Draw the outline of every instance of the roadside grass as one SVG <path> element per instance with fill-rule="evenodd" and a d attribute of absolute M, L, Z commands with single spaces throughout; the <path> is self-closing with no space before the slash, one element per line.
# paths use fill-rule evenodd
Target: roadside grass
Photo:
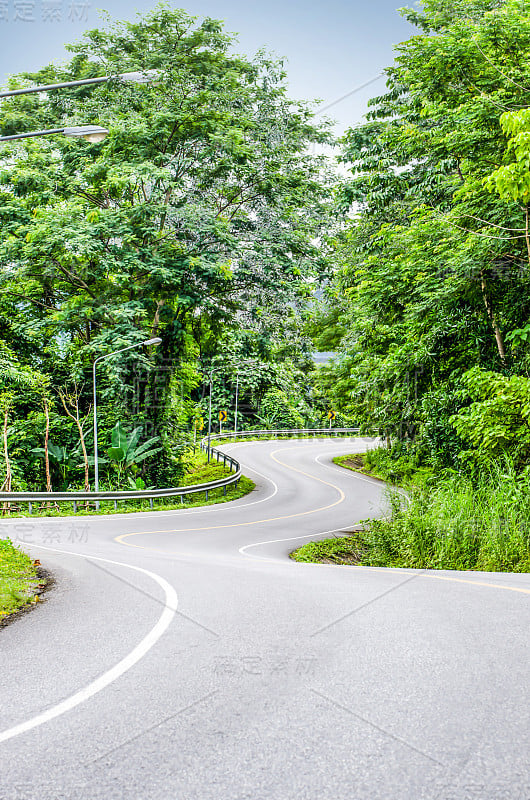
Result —
<path fill-rule="evenodd" d="M 292 554 L 293 560 L 356 564 L 365 566 L 509 572 L 530 572 L 530 471 L 518 474 L 509 462 L 493 464 L 473 479 L 457 473 L 449 472 L 407 484 L 407 497 L 392 487 L 388 491 L 392 514 L 386 519 L 365 521 L 365 529 L 350 536 L 306 544 Z"/>
<path fill-rule="evenodd" d="M 129 513 L 141 511 L 175 510 L 214 505 L 238 499 L 251 492 L 255 487 L 254 482 L 245 476 L 241 476 L 237 485 L 231 484 L 226 487 L 226 496 L 222 487 L 208 491 L 208 500 L 203 492 L 190 495 L 184 495 L 182 504 L 179 496 L 167 498 L 155 499 L 151 509 L 149 500 L 136 500 L 118 501 L 116 509 L 113 501 L 100 501 L 98 511 L 95 507 L 95 501 L 90 502 L 90 508 L 85 508 L 79 500 L 76 516 Z M 230 474 L 231 470 L 220 462 L 212 461 L 208 464 L 205 454 L 198 452 L 187 459 L 187 468 L 177 486 L 184 487 L 220 479 Z M 73 515 L 71 501 L 59 503 L 59 509 L 53 505 L 38 508 L 34 507 L 31 516 L 27 509 L 27 504 L 21 504 L 21 509 L 1 512 L 6 516 L 30 518 L 41 517 L 59 517 Z"/>
<path fill-rule="evenodd" d="M 411 484 L 418 484 L 430 480 L 434 474 L 433 470 L 428 467 L 418 466 L 403 458 L 392 458 L 386 448 L 381 447 L 370 450 L 365 453 L 339 456 L 333 459 L 334 463 L 345 468 L 360 472 L 396 485 Z"/>
<path fill-rule="evenodd" d="M 37 575 L 35 566 L 29 556 L 16 548 L 9 539 L 0 539 L 0 622 L 6 617 L 36 599 L 35 589 L 39 584 L 39 579 Z"/>

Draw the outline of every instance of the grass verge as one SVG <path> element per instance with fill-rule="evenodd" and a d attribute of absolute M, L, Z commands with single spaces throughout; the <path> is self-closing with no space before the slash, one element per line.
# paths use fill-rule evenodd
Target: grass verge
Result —
<path fill-rule="evenodd" d="M 366 521 L 364 530 L 353 532 L 349 536 L 309 543 L 293 552 L 292 557 L 296 561 L 349 564 L 384 567 L 512 572 L 530 572 L 530 471 L 518 474 L 509 463 L 492 465 L 474 480 L 458 473 L 424 476 L 407 484 L 408 499 L 395 489 L 388 490 L 392 513 L 387 519 Z M 352 461 L 355 457 L 341 457 Z"/>
<path fill-rule="evenodd" d="M 82 516 L 104 514 L 116 514 L 155 510 L 175 510 L 206 506 L 231 501 L 244 496 L 255 488 L 254 482 L 245 476 L 241 476 L 237 485 L 233 484 L 226 486 L 226 496 L 222 487 L 209 491 L 207 501 L 204 493 L 184 495 L 182 504 L 179 497 L 162 498 L 154 500 L 153 508 L 150 507 L 149 500 L 136 500 L 118 501 L 116 509 L 113 501 L 100 501 L 99 510 L 95 509 L 95 503 L 91 503 L 90 508 L 85 508 L 79 503 L 75 516 Z M 206 462 L 206 456 L 202 453 L 197 453 L 188 459 L 187 468 L 178 485 L 183 487 L 206 482 L 217 480 L 231 473 L 230 469 L 215 461 Z M 65 516 L 73 513 L 71 503 L 64 502 L 60 504 L 58 508 L 52 506 L 37 509 L 34 505 L 32 516 L 28 513 L 26 504 L 22 505 L 22 510 L 3 512 L 10 517 L 56 517 Z"/>
<path fill-rule="evenodd" d="M 0 625 L 10 615 L 27 605 L 36 602 L 38 595 L 36 591 L 42 584 L 38 576 L 36 567 L 28 555 L 17 549 L 9 539 L 0 539 Z"/>

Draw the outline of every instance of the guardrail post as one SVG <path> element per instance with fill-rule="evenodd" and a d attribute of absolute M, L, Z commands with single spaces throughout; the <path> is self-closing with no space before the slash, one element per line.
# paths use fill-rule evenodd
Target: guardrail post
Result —
<path fill-rule="evenodd" d="M 69 493 L 59 492 L 46 493 L 34 492 L 27 493 L 21 492 L 2 493 L 4 498 L 3 503 L 28 504 L 28 511 L 29 515 L 33 514 L 33 504 L 37 502 L 37 507 L 40 511 L 40 503 L 48 504 L 52 499 L 55 503 L 73 503 L 73 514 L 79 513 L 79 503 L 84 503 L 88 510 L 92 504 L 96 511 L 100 513 L 100 505 L 103 501 L 107 502 L 108 495 L 115 495 L 108 498 L 114 502 L 114 509 L 118 511 L 118 503 L 120 499 L 125 499 L 125 495 L 140 500 L 149 499 L 150 508 L 154 508 L 154 499 L 160 496 L 156 491 L 153 495 L 149 490 L 134 492 L 111 491 L 102 491 L 100 497 L 86 496 L 84 492 L 73 492 Z M 359 428 L 338 428 L 331 429 L 276 429 L 268 431 L 260 429 L 254 431 L 238 432 L 238 438 L 274 438 L 297 437 L 310 435 L 325 437 L 331 436 L 338 437 L 351 437 L 359 434 Z M 209 501 L 209 491 L 213 488 L 223 488 L 223 495 L 227 496 L 227 488 L 223 481 L 215 480 L 196 485 L 192 487 L 188 487 L 185 493 L 166 489 L 167 497 L 180 497 L 180 505 L 185 504 L 184 494 L 195 494 L 205 492 L 206 500 Z M 214 448 L 209 448 L 210 455 L 215 452 L 217 463 L 220 463 L 222 457 L 224 467 L 238 475 L 240 464 L 235 458 Z M 205 452 L 208 448 L 206 442 L 202 441 L 196 447 Z M 237 488 L 239 484 L 240 474 L 233 482 Z M 226 480 L 232 483 L 232 478 L 227 476 Z"/>

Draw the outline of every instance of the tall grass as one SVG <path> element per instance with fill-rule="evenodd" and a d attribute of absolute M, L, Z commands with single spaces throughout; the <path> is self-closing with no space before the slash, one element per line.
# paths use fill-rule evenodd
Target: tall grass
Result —
<path fill-rule="evenodd" d="M 435 478 L 409 489 L 408 500 L 396 490 L 390 490 L 392 513 L 389 519 L 371 521 L 369 530 L 361 537 L 365 546 L 362 562 L 378 566 L 524 572 L 530 571 L 530 475 L 528 471 L 519 475 L 508 461 L 502 464 L 495 463 L 474 478 L 456 474 Z"/>

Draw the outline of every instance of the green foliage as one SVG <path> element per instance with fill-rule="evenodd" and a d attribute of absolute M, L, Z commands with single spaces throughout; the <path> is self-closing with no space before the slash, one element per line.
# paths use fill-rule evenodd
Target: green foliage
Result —
<path fill-rule="evenodd" d="M 48 441 L 48 455 L 51 466 L 55 467 L 60 474 L 61 478 L 61 485 L 60 490 L 67 490 L 69 481 L 67 476 L 72 473 L 72 469 L 79 466 L 79 462 L 80 454 L 78 448 L 74 451 L 69 451 L 66 447 L 57 445 Z M 31 453 L 42 458 L 45 458 L 45 448 L 42 447 L 32 448 Z"/>
<path fill-rule="evenodd" d="M 309 561 L 336 560 L 340 563 L 356 563 L 368 566 L 428 569 L 473 570 L 508 572 L 530 572 L 530 507 L 527 500 L 530 487 L 530 472 L 518 474 L 511 463 L 507 461 L 492 466 L 474 481 L 461 475 L 438 476 L 411 489 L 408 500 L 395 490 L 390 493 L 391 516 L 381 520 L 372 520 L 366 530 L 352 538 L 334 539 L 306 545 L 293 553 L 294 559 Z"/>
<path fill-rule="evenodd" d="M 530 204 L 530 109 L 520 109 L 514 112 L 505 112 L 499 119 L 504 132 L 509 138 L 507 148 L 507 155 L 513 157 L 511 163 L 501 166 L 494 171 L 484 182 L 487 187 L 497 192 L 502 199 L 515 201 L 526 207 Z"/>
<path fill-rule="evenodd" d="M 413 444 L 420 457 L 435 466 L 462 467 L 459 454 L 467 447 L 450 423 L 448 418 L 468 402 L 459 389 L 459 378 L 472 367 L 501 374 L 527 375 L 530 364 L 530 278 L 526 207 L 530 144 L 528 100 L 530 81 L 530 11 L 518 2 L 449 3 L 445 0 L 425 0 L 422 13 L 404 12 L 421 30 L 398 47 L 395 64 L 387 70 L 387 92 L 373 99 L 366 124 L 350 129 L 343 139 L 343 159 L 352 171 L 339 196 L 339 208 L 349 212 L 333 241 L 337 273 L 327 292 L 327 311 L 321 318 L 340 357 L 316 375 L 317 389 L 333 406 L 353 415 L 368 429 L 375 428 L 397 440 Z"/>
<path fill-rule="evenodd" d="M 472 402 L 450 418 L 450 422 L 464 442 L 473 447 L 461 454 L 461 458 L 476 463 L 508 453 L 520 468 L 530 462 L 530 379 L 515 375 L 509 377 L 475 367 L 463 375 L 460 381 L 463 395 Z"/>
<path fill-rule="evenodd" d="M 117 470 L 118 487 L 121 483 L 123 472 L 129 470 L 135 473 L 140 463 L 158 453 L 163 449 L 161 446 L 155 447 L 160 441 L 160 437 L 156 436 L 151 438 L 139 445 L 142 428 L 137 426 L 129 435 L 119 420 L 111 431 L 111 440 L 112 446 L 106 451 L 112 466 Z M 145 484 L 143 480 L 140 482 Z"/>
<path fill-rule="evenodd" d="M 148 481 L 165 482 L 178 474 L 182 451 L 189 439 L 192 421 L 206 401 L 205 370 L 224 356 L 224 344 L 253 339 L 256 346 L 247 358 L 260 368 L 241 375 L 245 415 L 253 421 L 263 394 L 273 386 L 288 383 L 305 345 L 298 331 L 298 307 L 329 268 L 325 248 L 317 244 L 329 220 L 332 180 L 324 157 L 311 155 L 311 145 L 330 141 L 329 123 L 315 122 L 310 105 L 289 99 L 282 64 L 260 53 L 253 59 L 232 55 L 233 40 L 214 19 L 200 21 L 183 11 L 160 6 L 142 17 L 89 32 L 69 49 L 73 56 L 68 64 L 10 78 L 11 86 L 59 82 L 130 71 L 157 70 L 161 79 L 140 85 L 112 80 L 101 85 L 8 99 L 0 108 L 0 128 L 4 134 L 69 125 L 90 117 L 111 131 L 99 145 L 55 136 L 4 146 L 0 158 L 0 336 L 7 344 L 0 351 L 0 378 L 8 389 L 20 387 L 9 409 L 15 485 L 42 486 L 42 463 L 23 456 L 43 444 L 35 407 L 45 387 L 49 397 L 74 382 L 84 387 L 79 399 L 82 418 L 90 412 L 91 367 L 95 358 L 157 335 L 164 340 L 160 348 L 127 351 L 98 364 L 98 418 L 103 442 L 126 412 L 130 425 L 160 438 L 165 457 L 146 467 Z M 51 440 L 71 453 L 79 434 L 59 407 L 51 421 Z M 110 481 L 126 462 L 113 446 L 111 462 L 102 465 Z M 54 481 L 61 468 L 71 484 L 82 479 L 82 471 L 53 462 Z M 223 391 L 233 390 L 235 371 L 229 368 Z M 280 317 L 285 325 L 270 335 Z"/>
<path fill-rule="evenodd" d="M 395 484 L 408 484 L 412 479 L 416 482 L 426 480 L 431 474 L 431 470 L 421 466 L 417 453 L 409 446 L 397 441 L 391 449 L 380 447 L 368 450 L 365 454 L 355 454 L 340 456 L 333 459 L 339 465 L 355 471 L 361 471 Z"/>
<path fill-rule="evenodd" d="M 309 543 L 294 551 L 291 555 L 294 561 L 309 563 L 313 562 L 320 563 L 351 564 L 359 563 L 361 559 L 362 547 L 362 537 L 355 534 L 347 537 L 340 537 Z"/>
<path fill-rule="evenodd" d="M 286 392 L 279 389 L 269 389 L 264 396 L 261 403 L 260 412 L 260 421 L 265 428 L 291 428 L 295 429 L 304 427 L 304 419 L 297 409 L 290 400 Z"/>
<path fill-rule="evenodd" d="M 390 520 L 375 521 L 371 526 L 365 541 L 370 550 L 370 563 L 375 566 L 385 566 L 445 569 L 465 569 L 491 571 L 525 572 L 530 570 L 530 521 L 527 498 L 530 487 L 528 474 L 518 475 L 508 463 L 492 467 L 475 482 L 458 474 L 440 482 L 436 481 L 412 491 L 410 503 L 405 502 L 403 497 L 393 494 L 393 512 Z"/>

